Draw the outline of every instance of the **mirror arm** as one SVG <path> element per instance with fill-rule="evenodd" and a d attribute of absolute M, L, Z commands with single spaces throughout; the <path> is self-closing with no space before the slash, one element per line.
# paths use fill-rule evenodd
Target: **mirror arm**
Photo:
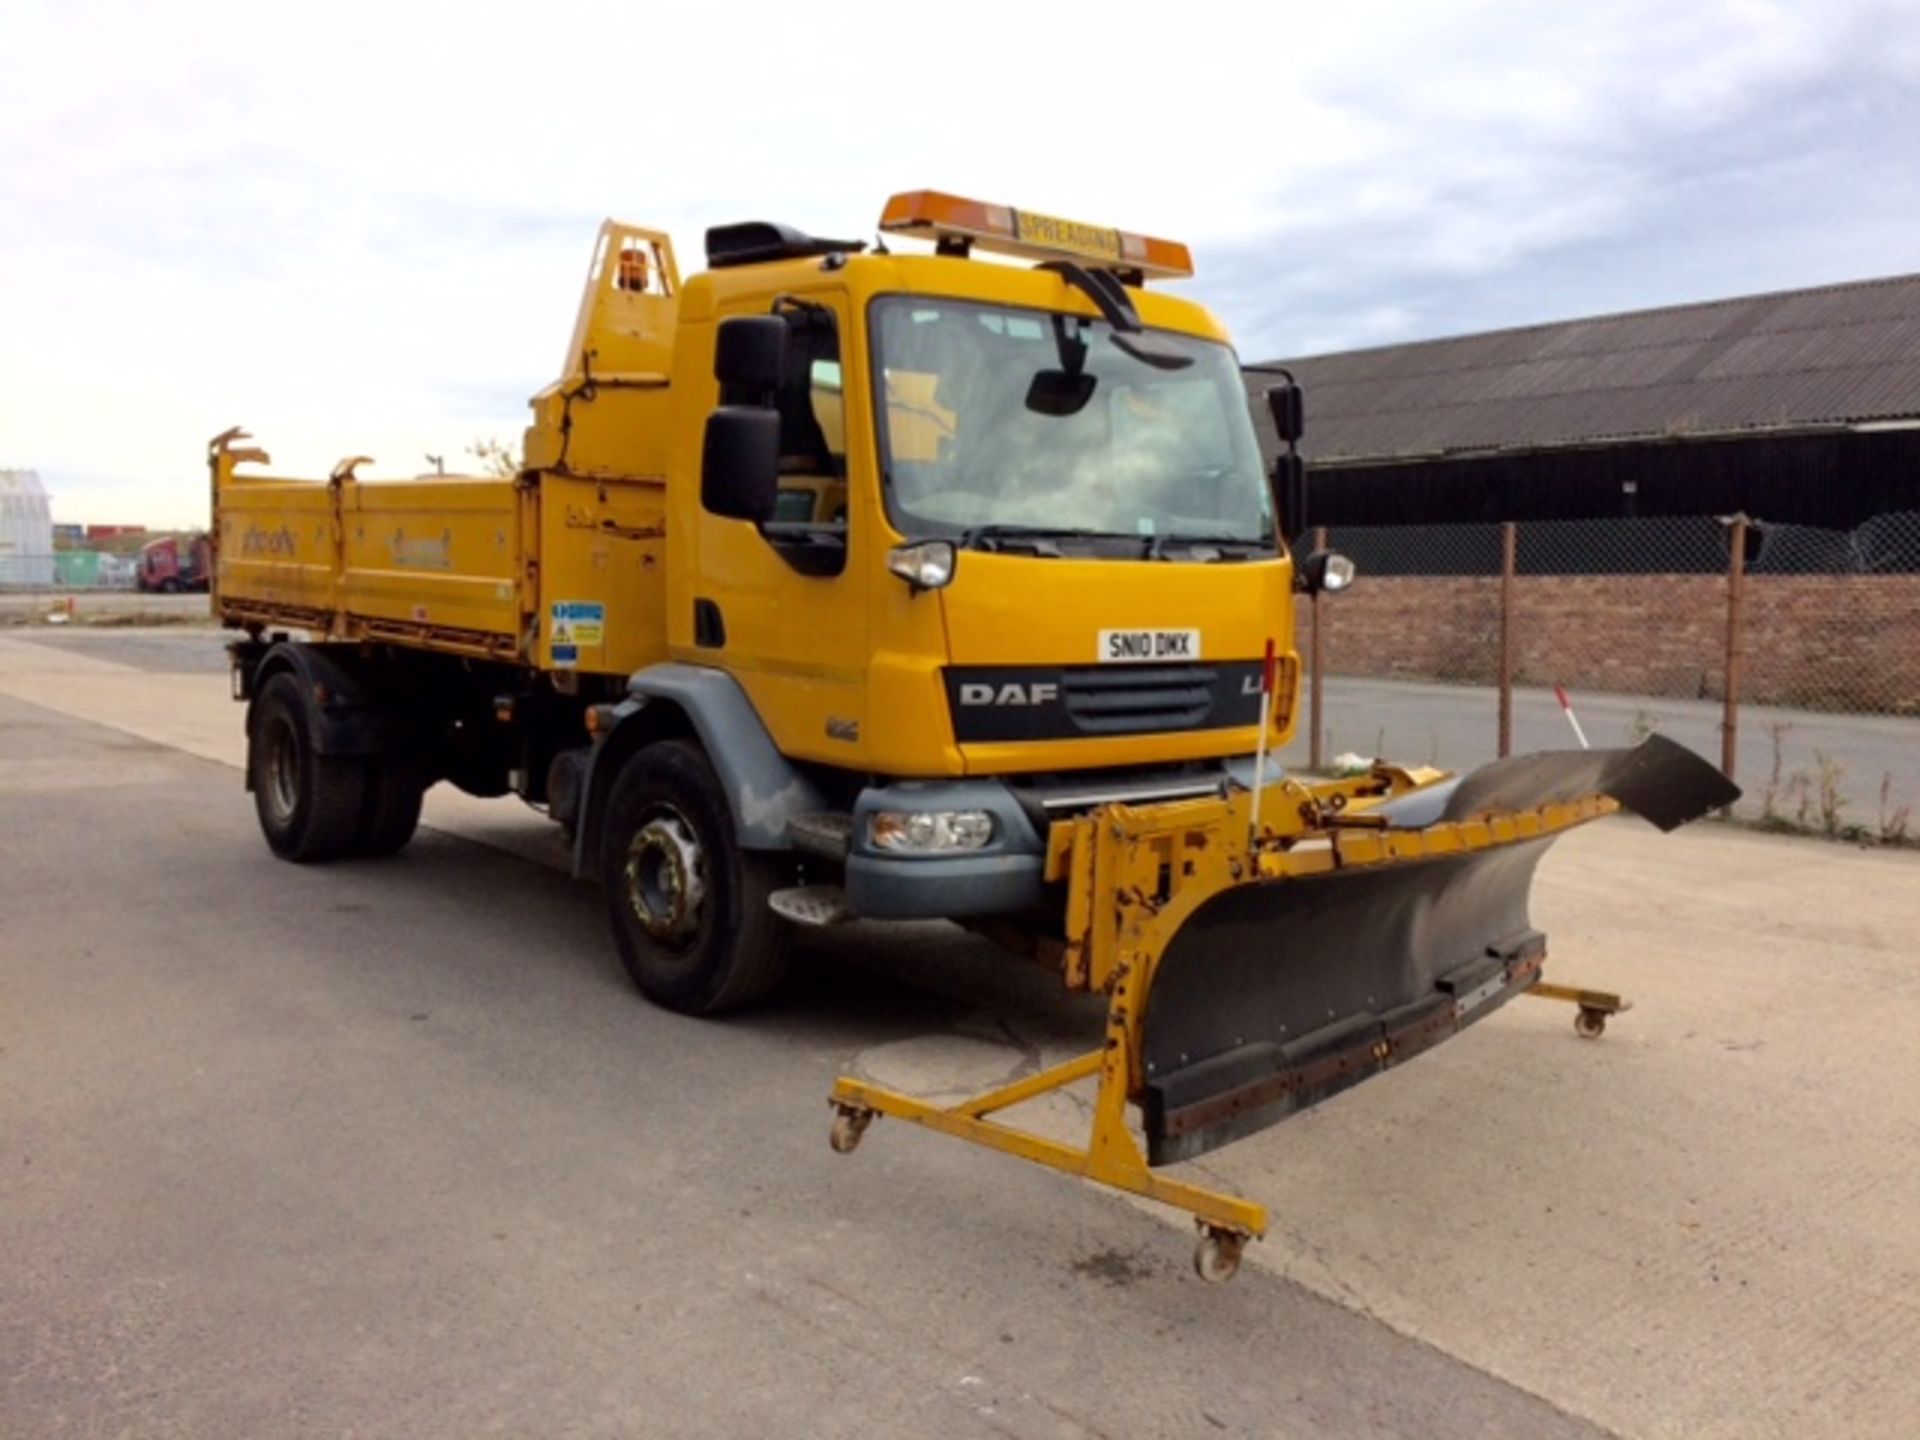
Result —
<path fill-rule="evenodd" d="M 1192 357 L 1177 350 L 1158 348 L 1148 336 L 1139 315 L 1121 282 L 1109 271 L 1084 267 L 1073 262 L 1063 260 L 1042 262 L 1034 269 L 1057 274 L 1090 299 L 1111 329 L 1115 346 L 1133 358 L 1154 368 L 1164 370 L 1185 369 L 1193 363 Z"/>
<path fill-rule="evenodd" d="M 1056 273 L 1089 298 L 1116 333 L 1139 333 L 1144 329 L 1137 312 L 1119 282 L 1104 271 L 1092 272 L 1074 262 L 1062 260 L 1045 262 L 1035 267 L 1037 270 Z"/>

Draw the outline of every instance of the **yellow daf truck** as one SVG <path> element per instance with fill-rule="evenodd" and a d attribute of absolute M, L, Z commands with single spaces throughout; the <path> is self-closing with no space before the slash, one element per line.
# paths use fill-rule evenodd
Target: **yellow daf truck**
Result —
<path fill-rule="evenodd" d="M 1265 1211 L 1155 1173 L 1394 1065 L 1538 982 L 1544 945 L 1525 917 L 1531 868 L 1558 830 L 1624 805 L 1670 826 L 1727 800 L 1718 773 L 1671 744 L 1507 762 L 1464 780 L 1388 767 L 1338 783 L 1282 774 L 1266 757 L 1293 733 L 1299 670 L 1291 639 L 1295 597 L 1352 577 L 1338 556 L 1290 556 L 1281 536 L 1299 462 L 1263 463 L 1228 335 L 1203 307 L 1147 288 L 1193 271 L 1184 245 L 923 190 L 888 200 L 873 248 L 757 221 L 709 230 L 705 272 L 683 280 L 665 234 L 611 222 L 602 228 L 559 379 L 533 398 L 521 472 L 510 478 L 363 479 L 355 456 L 322 481 L 274 478 L 238 430 L 211 444 L 215 612 L 232 628 L 235 696 L 247 703 L 248 781 L 268 845 L 293 862 L 391 854 L 408 842 L 431 784 L 537 805 L 572 834 L 578 872 L 599 879 L 622 962 L 647 998 L 688 1014 L 715 1014 L 763 995 L 782 975 L 794 929 L 862 918 L 948 918 L 981 928 L 1110 1000 L 1108 1041 L 1086 1058 L 953 1108 L 846 1080 L 835 1092 L 834 1144 L 850 1150 L 874 1115 L 890 1114 L 1186 1207 L 1202 1222 L 1202 1273 L 1228 1274 Z M 1083 1080 L 1099 1087 L 1087 1146 L 1059 1146 L 994 1117 L 1020 1100 Z M 1300 393 L 1283 376 L 1268 396 L 1283 441 L 1301 433 Z"/>

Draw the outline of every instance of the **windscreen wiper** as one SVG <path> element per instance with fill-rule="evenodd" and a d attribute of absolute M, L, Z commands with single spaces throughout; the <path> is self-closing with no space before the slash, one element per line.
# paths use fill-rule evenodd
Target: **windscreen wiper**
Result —
<path fill-rule="evenodd" d="M 1171 543 L 1191 547 L 1216 547 L 1232 550 L 1232 555 L 1223 558 L 1243 559 L 1254 558 L 1245 553 L 1249 549 L 1271 554 L 1273 541 L 1264 537 L 1255 537 L 1176 533 L 1157 533 L 1148 540 L 1144 558 L 1155 560 L 1166 558 L 1165 547 Z"/>
<path fill-rule="evenodd" d="M 1046 527 L 991 523 L 970 527 L 962 532 L 956 542 L 959 549 L 1001 549 L 1009 544 L 1031 547 L 1035 553 L 1057 557 L 1061 555 L 1057 542 L 1083 540 L 1138 540 L 1138 536 L 1130 533 L 1080 529 L 1069 527 Z"/>
<path fill-rule="evenodd" d="M 1032 547 L 1039 553 L 1059 554 L 1053 540 L 1062 533 L 1056 529 L 1009 524 L 989 523 L 970 527 L 962 531 L 956 542 L 958 549 L 999 549 L 1009 542 Z"/>

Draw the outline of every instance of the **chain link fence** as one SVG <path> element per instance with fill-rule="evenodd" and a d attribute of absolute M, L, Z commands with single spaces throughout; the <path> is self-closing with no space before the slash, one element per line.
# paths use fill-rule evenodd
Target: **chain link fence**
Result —
<path fill-rule="evenodd" d="M 1330 529 L 1303 538 L 1353 557 L 1362 577 L 1352 590 L 1302 607 L 1299 646 L 1315 684 L 1289 762 L 1319 769 L 1374 757 L 1463 769 L 1502 754 L 1575 745 L 1575 722 L 1594 745 L 1630 744 L 1656 729 L 1719 761 L 1744 789 L 1738 815 L 1781 827 L 1894 843 L 1920 838 L 1920 513 L 1901 511 L 1844 531 L 1706 516 Z"/>

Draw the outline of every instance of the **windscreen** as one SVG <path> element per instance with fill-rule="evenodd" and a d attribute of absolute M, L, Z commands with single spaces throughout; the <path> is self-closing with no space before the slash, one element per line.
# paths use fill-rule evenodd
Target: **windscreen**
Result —
<path fill-rule="evenodd" d="M 889 513 L 896 527 L 911 538 L 953 535 L 991 526 L 1029 527 L 1093 534 L 1263 542 L 1271 535 L 1270 501 L 1238 366 L 1227 346 L 1163 331 L 1152 332 L 1155 348 L 1190 361 L 1179 368 L 1158 368 L 1120 348 L 1106 322 L 1078 315 L 898 296 L 875 302 L 872 323 Z"/>

